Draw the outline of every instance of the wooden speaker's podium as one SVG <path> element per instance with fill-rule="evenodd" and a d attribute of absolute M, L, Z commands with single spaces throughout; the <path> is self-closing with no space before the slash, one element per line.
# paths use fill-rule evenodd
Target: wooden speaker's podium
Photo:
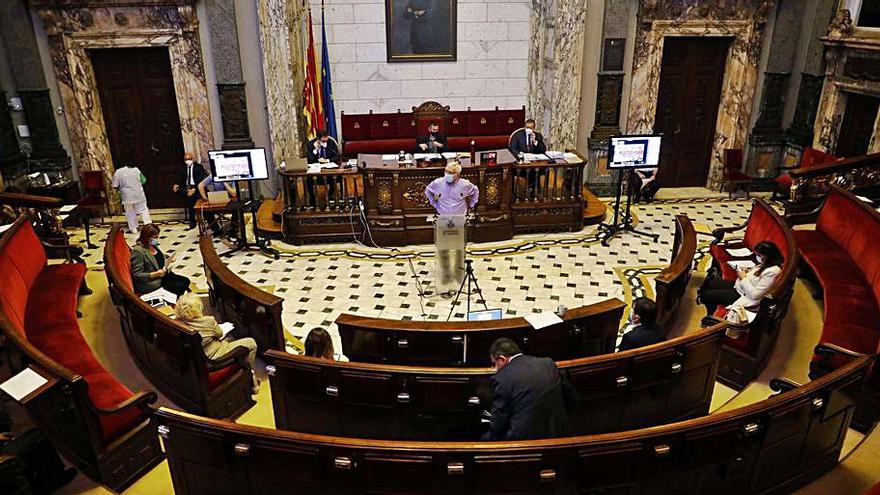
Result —
<path fill-rule="evenodd" d="M 438 293 L 444 294 L 458 291 L 460 287 L 465 274 L 464 266 L 465 254 L 466 215 L 436 215 L 434 220 L 435 260 L 435 283 Z"/>

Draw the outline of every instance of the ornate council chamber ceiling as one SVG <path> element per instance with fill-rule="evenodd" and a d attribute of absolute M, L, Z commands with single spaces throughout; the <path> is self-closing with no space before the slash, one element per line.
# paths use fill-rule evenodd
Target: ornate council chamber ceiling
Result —
<path fill-rule="evenodd" d="M 653 278 L 669 261 L 676 214 L 686 214 L 694 221 L 711 227 L 742 224 L 750 209 L 750 200 L 690 199 L 640 205 L 634 209 L 640 228 L 660 234 L 659 242 L 626 233 L 614 238 L 608 247 L 601 246 L 597 228 L 589 227 L 577 233 L 518 236 L 509 241 L 468 245 L 469 257 L 474 260 L 475 274 L 489 308 L 501 308 L 506 317 L 520 316 L 533 312 L 557 310 L 560 304 L 572 308 L 616 297 L 629 303 L 635 296 L 654 296 Z M 230 269 L 248 282 L 284 298 L 283 323 L 289 333 L 302 339 L 313 326 L 326 327 L 338 339 L 334 320 L 342 313 L 397 319 L 444 321 L 449 313 L 452 301 L 435 295 L 420 297 L 414 271 L 424 292 L 433 288 L 434 261 L 432 245 L 377 249 L 354 243 L 316 245 L 297 247 L 274 241 L 272 245 L 282 251 L 280 261 L 253 251 L 224 258 Z M 184 223 L 171 222 L 163 225 L 161 243 L 164 250 L 182 252 L 180 273 L 191 278 L 197 291 L 207 291 L 195 230 L 186 230 Z M 100 249 L 86 251 L 85 257 L 91 268 L 100 269 L 102 256 Z M 106 226 L 93 227 L 92 240 L 100 245 L 108 230 Z M 452 319 L 464 319 L 465 307 L 460 303 L 453 312 Z M 700 236 L 698 243 L 707 244 L 710 237 Z M 218 241 L 216 248 L 220 252 L 228 247 Z M 82 233 L 78 231 L 73 240 L 82 242 Z M 481 308 L 473 298 L 472 309 Z"/>

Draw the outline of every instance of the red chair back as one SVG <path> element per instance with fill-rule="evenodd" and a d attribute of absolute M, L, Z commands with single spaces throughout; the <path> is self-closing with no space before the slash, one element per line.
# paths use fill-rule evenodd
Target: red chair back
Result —
<path fill-rule="evenodd" d="M 743 164 L 743 149 L 724 149 L 724 169 L 725 173 L 731 173 L 740 172 Z"/>
<path fill-rule="evenodd" d="M 84 171 L 81 176 L 83 185 L 84 192 L 88 195 L 95 195 L 104 192 L 104 174 L 100 171 Z"/>

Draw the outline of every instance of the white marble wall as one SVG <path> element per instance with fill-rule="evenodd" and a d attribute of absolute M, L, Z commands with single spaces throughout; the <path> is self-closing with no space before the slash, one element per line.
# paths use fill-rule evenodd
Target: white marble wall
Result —
<path fill-rule="evenodd" d="M 526 104 L 528 85 L 529 26 L 531 11 L 531 0 L 458 0 L 457 22 L 457 62 L 428 62 L 386 63 L 385 0 L 325 0 L 325 9 L 334 94 L 338 119 L 341 112 L 352 113 L 408 111 L 426 100 L 435 100 L 456 110 L 473 109 L 516 108 Z M 316 50 L 320 58 L 321 12 L 320 0 L 311 0 Z"/>

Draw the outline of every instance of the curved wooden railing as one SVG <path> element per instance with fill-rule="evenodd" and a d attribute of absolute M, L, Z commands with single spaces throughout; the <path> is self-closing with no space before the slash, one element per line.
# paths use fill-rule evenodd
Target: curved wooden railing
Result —
<path fill-rule="evenodd" d="M 536 330 L 522 317 L 487 321 L 462 321 L 448 322 L 395 320 L 342 314 L 335 321 L 342 339 L 343 353 L 353 361 L 419 366 L 475 366 L 488 364 L 488 352 L 491 345 L 498 338 L 507 337 L 517 342 L 525 353 L 557 360 L 571 359 L 613 352 L 625 304 L 617 298 L 568 310 L 562 317 L 562 323 Z"/>
<path fill-rule="evenodd" d="M 482 433 L 481 412 L 490 408 L 492 394 L 490 380 L 495 371 L 490 368 L 435 368 L 337 362 L 270 351 L 265 355 L 271 386 L 276 428 L 300 432 L 366 438 L 425 440 L 477 440 Z M 655 425 L 705 415 L 709 411 L 726 323 L 658 344 L 623 352 L 559 362 L 558 366 L 563 379 L 570 384 L 567 405 L 571 434 L 603 433 Z"/>
<path fill-rule="evenodd" d="M 285 350 L 285 337 L 281 318 L 283 299 L 251 285 L 230 270 L 222 261 L 216 252 L 212 238 L 208 233 L 199 239 L 199 246 L 209 290 L 210 302 L 224 322 L 231 322 L 236 326 L 235 336 L 249 336 L 255 339 L 258 345 L 258 352 L 261 356 L 267 349 Z"/>
<path fill-rule="evenodd" d="M 686 215 L 675 215 L 675 228 L 670 265 L 655 277 L 655 285 L 657 313 L 657 322 L 668 330 L 674 319 L 675 313 L 679 303 L 684 295 L 691 277 L 691 269 L 696 251 L 696 233 L 692 223 Z"/>
<path fill-rule="evenodd" d="M 220 485 L 240 495 L 262 495 L 275 486 L 294 493 L 311 492 L 352 495 L 372 493 L 532 493 L 555 494 L 584 493 L 639 493 L 643 495 L 688 493 L 731 495 L 745 493 L 789 493 L 836 466 L 851 416 L 853 395 L 857 391 L 870 358 L 860 356 L 844 367 L 802 386 L 785 381 L 774 381 L 775 388 L 788 391 L 746 407 L 676 423 L 625 432 L 541 440 L 502 442 L 425 442 L 368 440 L 288 432 L 209 419 L 162 408 L 157 414 L 176 492 L 203 495 Z"/>
<path fill-rule="evenodd" d="M 208 359 L 203 350 L 199 333 L 181 324 L 143 301 L 133 289 L 129 269 L 129 252 L 120 226 L 111 228 L 104 250 L 104 266 L 111 297 L 120 318 L 120 324 L 131 354 L 140 370 L 160 391 L 186 410 L 213 417 L 236 417 L 255 404 L 252 398 L 252 377 L 245 360 L 247 349 L 239 347 L 216 359 Z"/>
<path fill-rule="evenodd" d="M 801 213 L 811 210 L 817 206 L 827 194 L 831 185 L 834 185 L 857 194 L 864 194 L 875 197 L 880 190 L 880 153 L 874 153 L 819 165 L 791 170 L 789 174 L 792 180 L 788 201 L 785 205 L 785 214 Z"/>

